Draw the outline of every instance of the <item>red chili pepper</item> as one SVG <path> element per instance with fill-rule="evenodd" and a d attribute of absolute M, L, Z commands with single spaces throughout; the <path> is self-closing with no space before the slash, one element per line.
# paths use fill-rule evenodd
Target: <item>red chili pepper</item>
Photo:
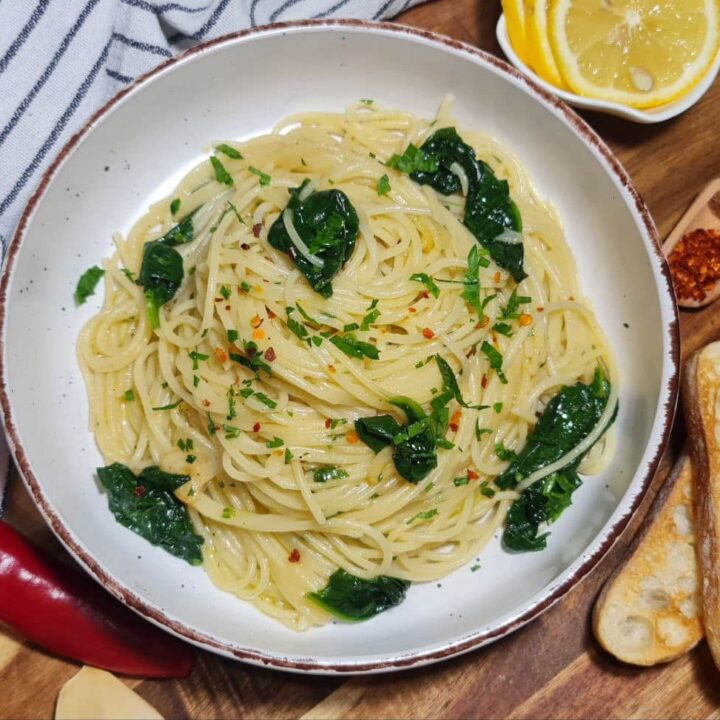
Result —
<path fill-rule="evenodd" d="M 12 627 L 31 641 L 53 653 L 120 674 L 148 677 L 183 677 L 189 674 L 194 660 L 194 653 L 190 646 L 146 622 L 108 594 L 87 575 L 74 566 L 67 566 L 33 545 L 5 523 L 0 522 L 0 621 Z"/>

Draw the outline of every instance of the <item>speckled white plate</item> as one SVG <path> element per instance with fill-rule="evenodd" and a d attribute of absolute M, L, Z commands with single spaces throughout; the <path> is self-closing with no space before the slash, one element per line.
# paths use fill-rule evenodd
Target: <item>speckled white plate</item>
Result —
<path fill-rule="evenodd" d="M 11 448 L 30 491 L 50 526 L 81 565 L 111 592 L 150 620 L 201 646 L 232 657 L 279 668 L 330 673 L 369 672 L 415 666 L 451 657 L 499 638 L 533 618 L 564 595 L 594 567 L 621 533 L 645 492 L 666 441 L 676 398 L 678 350 L 677 319 L 666 267 L 651 218 L 622 167 L 592 131 L 563 104 L 499 60 L 450 39 L 392 25 L 325 21 L 276 26 L 209 42 L 165 64 L 110 101 L 60 153 L 27 208 L 13 242 L 0 291 L 2 343 L 0 399 Z M 445 93 L 455 94 L 458 123 L 489 132 L 513 150 L 527 168 L 541 194 L 555 203 L 579 266 L 582 283 L 617 354 L 622 380 L 615 456 L 604 474 L 587 480 L 573 498 L 574 505 L 554 526 L 546 552 L 509 556 L 496 541 L 482 554 L 479 571 L 462 568 L 441 582 L 412 586 L 404 604 L 362 625 L 333 624 L 298 635 L 213 586 L 204 572 L 166 554 L 115 523 L 95 482 L 94 469 L 102 461 L 87 426 L 87 400 L 75 356 L 75 340 L 81 326 L 99 307 L 98 295 L 78 310 L 73 304 L 73 288 L 82 271 L 112 253 L 111 232 L 124 231 L 198 159 L 211 139 L 248 137 L 264 132 L 288 113 L 310 109 L 341 109 L 361 96 L 430 117 Z"/>

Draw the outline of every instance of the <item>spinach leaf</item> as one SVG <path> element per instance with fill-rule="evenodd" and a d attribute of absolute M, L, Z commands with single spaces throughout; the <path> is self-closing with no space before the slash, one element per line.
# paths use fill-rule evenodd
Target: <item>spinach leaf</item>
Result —
<path fill-rule="evenodd" d="M 392 416 L 388 414 L 380 415 L 357 419 L 354 424 L 355 430 L 362 441 L 376 453 L 380 452 L 383 448 L 391 444 L 395 436 L 401 432 L 402 428 Z"/>
<path fill-rule="evenodd" d="M 273 247 L 286 253 L 293 259 L 314 290 L 324 297 L 332 296 L 332 280 L 351 256 L 357 239 L 359 228 L 358 216 L 348 197 L 340 189 L 313 192 L 302 201 L 298 198 L 309 181 L 305 180 L 300 187 L 290 190 L 290 198 L 285 211 L 292 213 L 292 224 L 311 255 L 317 262 L 313 263 L 295 246 L 285 226 L 284 213 L 273 223 L 268 234 L 268 240 Z"/>
<path fill-rule="evenodd" d="M 159 308 L 175 296 L 182 283 L 184 276 L 182 257 L 174 247 L 189 242 L 193 239 L 194 232 L 193 217 L 195 210 L 174 226 L 163 236 L 153 241 L 146 243 L 143 249 L 143 258 L 137 283 L 145 289 L 145 300 L 151 325 L 154 329 L 159 327 Z"/>
<path fill-rule="evenodd" d="M 402 579 L 385 576 L 379 576 L 367 581 L 352 575 L 339 568 L 330 578 L 325 588 L 318 592 L 309 593 L 307 597 L 317 605 L 336 617 L 345 621 L 356 622 L 366 620 L 393 606 L 397 605 L 403 601 L 410 582 Z"/>
<path fill-rule="evenodd" d="M 550 401 L 528 439 L 524 448 L 496 480 L 496 485 L 502 489 L 512 488 L 535 472 L 560 459 L 569 452 L 593 430 L 604 411 L 610 392 L 610 383 L 600 368 L 597 368 L 591 385 L 580 383 L 562 388 Z M 507 548 L 516 551 L 541 550 L 546 546 L 546 534 L 538 536 L 539 524 L 554 522 L 570 504 L 572 493 L 582 484 L 577 472 L 584 455 L 554 473 L 534 483 L 514 502 L 509 511 L 503 541 Z"/>
<path fill-rule="evenodd" d="M 438 171 L 439 165 L 438 159 L 434 155 L 430 154 L 410 143 L 402 155 L 394 154 L 387 163 L 387 166 L 407 174 L 418 172 L 433 173 Z"/>
<path fill-rule="evenodd" d="M 348 473 L 343 469 L 336 466 L 325 467 L 316 469 L 313 474 L 313 481 L 319 483 L 323 483 L 334 480 L 348 478 Z"/>
<path fill-rule="evenodd" d="M 156 545 L 194 565 L 202 564 L 201 546 L 204 538 L 195 534 L 186 509 L 172 492 L 190 479 L 186 476 L 167 473 L 154 466 L 145 468 L 137 478 L 129 468 L 119 463 L 108 466 L 97 469 L 99 480 L 109 495 L 109 508 L 119 523 Z"/>
<path fill-rule="evenodd" d="M 85 303 L 88 297 L 94 294 L 97 285 L 105 272 L 103 269 L 97 266 L 93 266 L 84 272 L 78 281 L 74 295 L 77 306 Z"/>
<path fill-rule="evenodd" d="M 501 267 L 509 271 L 518 283 L 526 277 L 523 267 L 524 253 L 523 244 L 502 241 L 497 239 L 505 229 L 522 231 L 522 221 L 518 208 L 510 197 L 508 182 L 497 178 L 488 164 L 476 158 L 474 149 L 462 140 L 454 128 L 449 127 L 438 130 L 426 140 L 419 150 L 415 147 L 406 163 L 403 159 L 413 145 L 397 161 L 395 155 L 388 164 L 404 172 L 409 172 L 412 179 L 421 184 L 429 185 L 442 194 L 448 195 L 462 190 L 460 181 L 451 168 L 456 164 L 461 167 L 468 179 L 468 189 L 464 217 L 464 223 L 480 244 L 488 250 L 493 260 Z M 422 164 L 413 160 L 419 155 L 422 159 Z"/>

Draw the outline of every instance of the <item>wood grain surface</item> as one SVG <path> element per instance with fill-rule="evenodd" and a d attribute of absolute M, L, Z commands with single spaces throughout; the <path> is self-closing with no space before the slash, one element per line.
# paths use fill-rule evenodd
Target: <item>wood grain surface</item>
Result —
<path fill-rule="evenodd" d="M 600 586 L 619 560 L 652 497 L 648 497 L 636 520 L 599 567 L 555 607 L 515 634 L 486 648 L 436 666 L 397 674 L 341 679 L 294 675 L 248 666 L 201 652 L 192 675 L 183 681 L 126 681 L 167 718 L 311 718 L 316 720 L 348 718 L 720 718 L 720 679 L 704 642 L 690 654 L 669 665 L 644 670 L 623 666 L 601 651 L 591 636 L 589 614 Z M 667 235 L 696 195 L 709 180 L 720 175 L 720 142 L 717 129 L 720 112 L 720 85 L 717 81 L 701 102 L 681 117 L 657 126 L 643 126 L 591 113 L 583 115 L 618 154 L 650 208 L 663 238 Z M 8 632 L 0 632 L 0 718 L 52 718 L 58 688 L 79 669 L 77 665 L 44 654 Z M 498 0 L 434 0 L 398 17 L 401 22 L 444 33 L 501 56 L 493 31 L 500 11 Z M 20 480 L 13 480 L 6 519 L 32 539 L 60 556 L 64 553 L 33 506 Z M 695 313 L 683 312 L 681 322 L 684 355 L 720 335 L 720 312 L 717 305 Z M 682 418 L 678 418 L 672 441 L 650 495 L 657 490 L 681 444 L 684 431 Z"/>

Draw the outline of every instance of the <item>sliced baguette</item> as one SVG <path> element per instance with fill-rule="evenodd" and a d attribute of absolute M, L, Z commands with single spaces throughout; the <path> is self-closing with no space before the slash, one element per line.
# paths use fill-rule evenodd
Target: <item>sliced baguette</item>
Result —
<path fill-rule="evenodd" d="M 698 541 L 698 553 L 702 578 L 702 596 L 704 623 L 709 646 L 716 665 L 720 668 L 720 342 L 713 342 L 693 355 L 687 363 L 683 380 L 683 399 L 692 459 L 696 472 L 696 510 Z"/>
<path fill-rule="evenodd" d="M 693 470 L 689 457 L 683 456 L 679 460 L 656 498 L 642 530 L 628 550 L 626 562 L 608 579 L 595 604 L 593 616 L 593 631 L 603 648 L 624 662 L 646 666 L 673 660 L 690 650 L 703 638 L 703 632 L 693 516 Z"/>

